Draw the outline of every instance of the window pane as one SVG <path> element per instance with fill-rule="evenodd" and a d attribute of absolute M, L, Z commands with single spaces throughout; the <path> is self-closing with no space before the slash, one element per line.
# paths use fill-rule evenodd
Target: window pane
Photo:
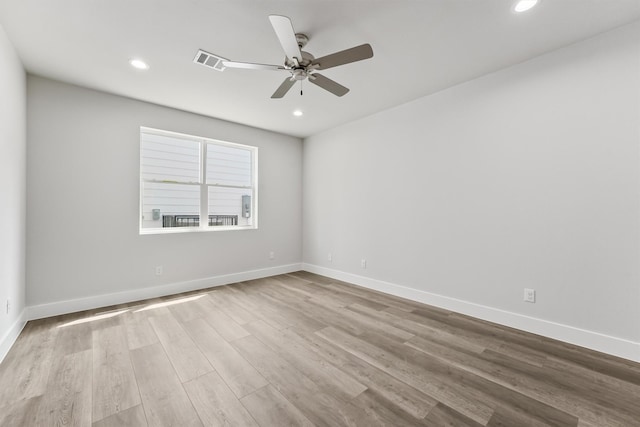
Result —
<path fill-rule="evenodd" d="M 196 185 L 188 185 L 167 183 L 145 182 L 143 183 L 142 228 L 184 227 L 195 226 L 199 226 L 200 198 L 200 186 Z"/>
<path fill-rule="evenodd" d="M 235 186 L 251 186 L 252 179 L 251 178 L 251 150 L 214 144 L 207 144 L 207 173 L 206 180 L 207 184 L 211 184 Z"/>
<path fill-rule="evenodd" d="M 243 226 L 252 225 L 254 216 L 253 207 L 253 193 L 251 189 L 245 189 L 222 187 L 209 187 L 208 190 L 209 201 L 208 199 L 209 223 L 210 226 L 235 225 Z M 243 200 L 249 206 L 243 210 Z"/>
<path fill-rule="evenodd" d="M 200 144 L 196 141 L 181 139 L 176 137 L 159 135 L 148 133 L 141 133 L 141 175 L 143 179 L 148 180 L 167 181 L 190 182 L 197 183 L 200 179 Z"/>

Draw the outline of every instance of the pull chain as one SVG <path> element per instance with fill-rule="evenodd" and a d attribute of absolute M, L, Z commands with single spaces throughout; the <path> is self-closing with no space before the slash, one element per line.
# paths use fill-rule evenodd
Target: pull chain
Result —
<path fill-rule="evenodd" d="M 300 87 L 301 85 L 300 91 L 300 95 L 303 96 L 303 92 L 302 83 L 304 81 L 300 80 Z"/>

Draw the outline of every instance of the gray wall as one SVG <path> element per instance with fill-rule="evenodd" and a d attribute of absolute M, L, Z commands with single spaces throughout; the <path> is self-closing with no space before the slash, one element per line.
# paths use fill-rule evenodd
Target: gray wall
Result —
<path fill-rule="evenodd" d="M 0 27 L 0 361 L 22 326 L 21 315 L 25 305 L 25 228 L 26 218 L 25 214 L 26 190 L 26 76 L 20 61 L 2 27 Z M 9 313 L 5 312 L 7 299 L 11 305 Z"/>
<path fill-rule="evenodd" d="M 640 349 L 639 200 L 640 25 L 636 23 L 381 113 L 308 138 L 304 141 L 303 260 L 310 265 L 373 279 L 470 303 L 551 322 L 631 341 Z M 538 299 L 537 304 L 523 303 L 523 288 L 535 288 Z M 360 268 L 360 258 L 367 258 L 367 269 Z"/>
<path fill-rule="evenodd" d="M 301 169 L 302 143 L 299 139 L 73 86 L 37 77 L 28 76 L 28 141 L 27 304 L 31 306 L 146 288 L 301 262 Z M 139 235 L 139 126 L 155 128 L 251 145 L 259 146 L 259 230 L 180 233 L 167 235 Z M 163 265 L 163 276 L 155 276 L 155 266 Z M 269 260 L 269 251 L 275 251 L 275 260 Z"/>

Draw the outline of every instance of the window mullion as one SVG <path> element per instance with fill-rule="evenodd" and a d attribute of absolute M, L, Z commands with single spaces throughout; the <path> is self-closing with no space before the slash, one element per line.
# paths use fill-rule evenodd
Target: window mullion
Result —
<path fill-rule="evenodd" d="M 201 170 L 200 179 L 200 228 L 206 229 L 208 226 L 208 191 L 206 183 L 207 169 L 207 143 L 203 141 L 199 144 L 201 144 L 200 157 L 200 172 Z"/>

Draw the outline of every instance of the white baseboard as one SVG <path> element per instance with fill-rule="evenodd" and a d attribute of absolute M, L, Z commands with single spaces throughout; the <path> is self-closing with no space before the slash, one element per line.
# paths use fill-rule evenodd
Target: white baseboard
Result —
<path fill-rule="evenodd" d="M 7 332 L 0 339 L 0 363 L 2 362 L 15 342 L 24 327 L 26 323 L 26 310 L 23 310 L 18 318 L 11 326 Z"/>
<path fill-rule="evenodd" d="M 473 303 L 366 277 L 327 268 L 311 264 L 302 263 L 303 270 L 408 299 L 449 310 L 506 326 L 595 350 L 637 362 L 640 362 L 640 343 L 566 325 L 499 309 Z"/>
<path fill-rule="evenodd" d="M 55 302 L 26 307 L 26 320 L 32 320 L 64 314 L 114 305 L 201 289 L 223 285 L 297 271 L 301 270 L 301 264 L 296 264 L 287 265 L 216 276 L 206 278 L 174 283 L 152 287 L 148 287 L 121 292 Z"/>

